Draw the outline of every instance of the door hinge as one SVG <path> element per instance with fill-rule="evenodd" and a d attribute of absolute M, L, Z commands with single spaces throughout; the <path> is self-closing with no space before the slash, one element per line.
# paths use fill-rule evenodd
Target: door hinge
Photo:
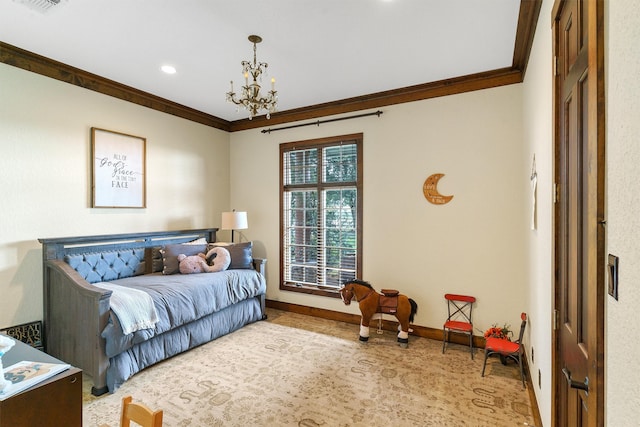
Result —
<path fill-rule="evenodd" d="M 558 56 L 556 55 L 553 60 L 553 75 L 556 76 L 558 75 Z"/>
<path fill-rule="evenodd" d="M 556 331 L 558 330 L 559 316 L 559 311 L 556 309 L 554 309 L 553 312 L 553 321 L 552 319 L 553 325 L 553 330 Z"/>
<path fill-rule="evenodd" d="M 558 203 L 560 199 L 560 188 L 559 184 L 555 183 L 554 182 L 553 189 L 553 201 L 554 203 Z"/>

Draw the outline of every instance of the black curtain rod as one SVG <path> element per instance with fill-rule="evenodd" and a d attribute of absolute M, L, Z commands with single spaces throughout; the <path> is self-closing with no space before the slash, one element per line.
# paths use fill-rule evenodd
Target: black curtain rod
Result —
<path fill-rule="evenodd" d="M 358 115 L 339 118 L 330 119 L 324 120 L 319 120 L 312 122 L 288 126 L 276 128 L 263 129 L 260 133 L 269 133 L 282 130 L 295 128 L 313 125 L 318 125 L 338 121 L 358 118 L 370 116 L 375 115 L 379 117 L 383 112 L 379 110 L 375 112 L 367 113 Z"/>

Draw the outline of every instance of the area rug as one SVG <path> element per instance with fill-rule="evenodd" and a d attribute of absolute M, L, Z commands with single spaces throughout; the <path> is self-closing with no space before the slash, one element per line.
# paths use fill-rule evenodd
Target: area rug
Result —
<path fill-rule="evenodd" d="M 358 340 L 359 326 L 269 309 L 269 320 L 249 325 L 233 333 L 140 372 L 124 384 L 116 393 L 97 397 L 90 395 L 90 382 L 83 383 L 83 425 L 118 427 L 121 398 L 127 394 L 154 409 L 164 409 L 164 426 L 298 426 L 302 427 L 391 426 L 501 426 L 534 425 L 528 393 L 522 386 L 516 364 L 503 366 L 497 358 L 490 358 L 484 378 L 480 376 L 484 354 L 479 349 L 471 361 L 468 347 L 451 344 L 443 355 L 441 342 L 412 336 L 407 349 L 399 347 L 392 332 L 377 334 L 373 327 L 369 343 L 361 344 Z"/>

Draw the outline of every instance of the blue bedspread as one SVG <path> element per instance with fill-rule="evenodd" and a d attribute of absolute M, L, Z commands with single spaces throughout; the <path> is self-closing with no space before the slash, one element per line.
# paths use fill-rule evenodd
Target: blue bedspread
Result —
<path fill-rule="evenodd" d="M 106 373 L 106 382 L 109 390 L 112 394 L 133 375 L 150 366 L 239 329 L 247 324 L 260 320 L 263 313 L 258 299 L 252 298 L 237 303 L 217 312 L 178 328 L 173 329 L 135 346 L 109 359 L 109 366 Z M 215 353 L 210 356 L 215 358 Z"/>
<path fill-rule="evenodd" d="M 137 331 L 126 335 L 122 333 L 122 329 L 116 316 L 112 314 L 108 324 L 102 333 L 106 343 L 106 354 L 110 358 L 130 349 L 135 345 L 145 342 L 166 332 L 178 328 L 222 310 L 239 302 L 266 293 L 266 283 L 264 277 L 255 270 L 228 270 L 214 273 L 164 275 L 160 273 L 130 277 L 109 282 L 116 285 L 129 287 L 145 291 L 152 297 L 159 319 L 154 328 Z"/>

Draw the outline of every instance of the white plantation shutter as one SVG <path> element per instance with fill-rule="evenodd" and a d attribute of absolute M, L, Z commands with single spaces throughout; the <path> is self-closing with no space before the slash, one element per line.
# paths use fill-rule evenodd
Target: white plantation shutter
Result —
<path fill-rule="evenodd" d="M 311 289 L 338 289 L 345 281 L 359 276 L 361 236 L 359 224 L 361 220 L 361 186 L 362 176 L 361 153 L 362 135 L 352 135 L 348 138 L 342 137 L 294 143 L 282 144 L 281 151 L 282 190 L 281 195 L 282 206 L 281 219 L 282 240 L 281 249 L 282 288 L 296 287 L 307 291 Z"/>

